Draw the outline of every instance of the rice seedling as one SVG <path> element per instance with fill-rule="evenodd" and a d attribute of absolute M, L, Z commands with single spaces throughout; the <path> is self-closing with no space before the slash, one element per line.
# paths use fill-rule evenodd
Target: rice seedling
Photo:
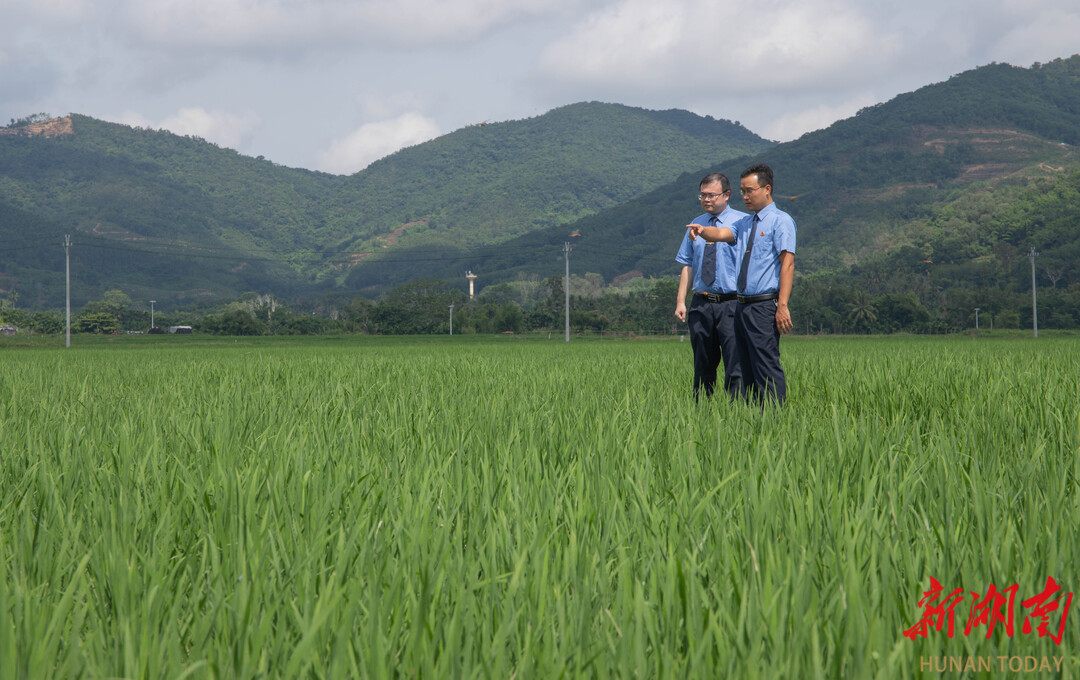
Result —
<path fill-rule="evenodd" d="M 1068 592 L 1076 590 L 1080 516 L 1080 340 L 1049 337 L 1044 340 L 806 338 L 784 343 L 790 400 L 782 412 L 691 400 L 689 346 L 669 341 L 571 343 L 369 339 L 246 345 L 132 342 L 75 350 L 7 349 L 0 382 L 0 677 L 254 678 L 259 677 L 645 677 L 846 678 L 941 677 L 926 658 L 1061 658 L 1063 678 L 1077 674 L 1077 613 L 1069 612 L 1061 643 L 1019 630 L 1027 612 L 1019 601 L 1041 592 L 1050 575 Z M 967 591 L 956 611 L 956 634 L 904 637 L 924 616 L 919 603 L 931 580 Z M 1014 632 L 979 627 L 965 636 L 972 595 L 1019 584 Z"/>

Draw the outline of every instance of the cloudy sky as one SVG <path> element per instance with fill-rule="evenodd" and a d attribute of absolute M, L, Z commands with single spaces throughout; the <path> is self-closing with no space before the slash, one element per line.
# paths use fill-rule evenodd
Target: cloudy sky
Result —
<path fill-rule="evenodd" d="M 658 109 L 678 108 L 737 121 L 764 137 L 784 141 L 825 126 L 864 107 L 995 60 L 1025 67 L 1080 52 L 1080 4 L 1073 0 L 759 0 L 424 0 L 0 0 L 0 124 L 35 113 L 80 113 L 107 120 L 199 136 L 251 156 L 262 156 L 287 166 L 350 174 L 394 150 L 473 124 L 527 118 L 576 101 L 597 100 Z"/>

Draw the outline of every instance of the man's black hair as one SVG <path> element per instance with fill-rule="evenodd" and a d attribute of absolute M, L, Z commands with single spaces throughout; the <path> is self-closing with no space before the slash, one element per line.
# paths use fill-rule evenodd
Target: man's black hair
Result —
<path fill-rule="evenodd" d="M 759 186 L 773 185 L 773 172 L 770 166 L 762 163 L 758 163 L 750 166 L 741 173 L 740 180 L 751 175 L 756 175 Z"/>
<path fill-rule="evenodd" d="M 722 192 L 726 193 L 730 191 L 730 184 L 728 179 L 723 173 L 712 173 L 705 176 L 699 183 L 699 188 L 716 182 L 720 182 L 722 186 Z"/>

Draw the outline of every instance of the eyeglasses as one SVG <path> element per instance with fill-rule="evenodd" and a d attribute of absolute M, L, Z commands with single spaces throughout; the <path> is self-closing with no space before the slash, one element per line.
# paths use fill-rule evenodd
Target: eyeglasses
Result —
<path fill-rule="evenodd" d="M 754 192 L 762 188 L 762 185 L 757 187 L 749 188 L 740 188 L 740 194 L 745 196 Z"/>
<path fill-rule="evenodd" d="M 714 200 L 724 196 L 727 192 L 721 193 L 700 193 L 697 195 L 700 200 Z"/>

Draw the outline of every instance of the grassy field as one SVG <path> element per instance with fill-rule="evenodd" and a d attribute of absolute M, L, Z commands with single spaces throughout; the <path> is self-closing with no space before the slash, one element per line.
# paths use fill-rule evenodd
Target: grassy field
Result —
<path fill-rule="evenodd" d="M 783 341 L 790 400 L 780 412 L 690 400 L 690 344 L 667 340 L 569 343 L 499 338 L 248 340 L 184 338 L 117 338 L 84 344 L 72 348 L 0 346 L 0 677 L 250 678 L 289 677 L 549 678 L 553 677 L 826 678 L 957 677 L 926 667 L 926 659 L 993 657 L 994 669 L 962 677 L 1002 677 L 996 657 L 1061 660 L 1060 677 L 1078 677 L 1080 611 L 1069 611 L 1061 644 L 1021 631 L 1024 601 L 1054 577 L 1067 593 L 1080 589 L 1080 338 L 799 338 Z M 932 579 L 969 592 L 956 610 L 957 632 L 910 640 L 902 634 L 923 618 L 918 602 Z M 973 592 L 1019 584 L 1013 632 L 964 631 Z M 1060 609 L 1048 617 L 1056 633 Z"/>

